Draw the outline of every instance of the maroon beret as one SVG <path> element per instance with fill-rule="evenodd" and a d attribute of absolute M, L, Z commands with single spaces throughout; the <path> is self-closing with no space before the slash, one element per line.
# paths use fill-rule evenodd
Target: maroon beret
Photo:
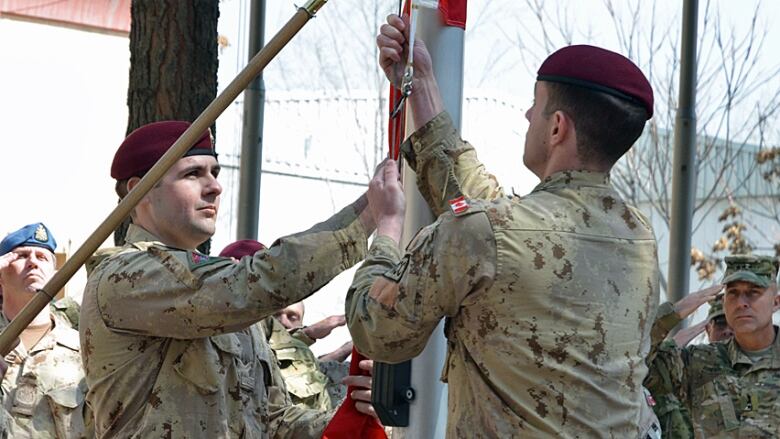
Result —
<path fill-rule="evenodd" d="M 191 124 L 185 121 L 160 121 L 144 125 L 131 132 L 122 143 L 116 152 L 111 167 L 111 177 L 117 180 L 122 180 L 137 176 L 141 176 L 153 166 L 188 128 Z M 204 155 L 217 156 L 211 140 L 210 132 L 206 130 L 189 151 L 184 156 Z"/>
<path fill-rule="evenodd" d="M 262 243 L 254 240 L 238 240 L 225 247 L 219 254 L 220 257 L 231 257 L 236 259 L 240 259 L 245 256 L 252 255 L 257 252 L 266 248 Z"/>
<path fill-rule="evenodd" d="M 653 114 L 653 92 L 650 83 L 638 67 L 629 59 L 617 53 L 597 47 L 586 45 L 572 45 L 560 49 L 549 56 L 542 64 L 538 71 L 537 80 L 562 83 L 584 87 L 609 94 L 635 103 L 645 108 L 648 114 L 647 119 L 651 118 Z"/>

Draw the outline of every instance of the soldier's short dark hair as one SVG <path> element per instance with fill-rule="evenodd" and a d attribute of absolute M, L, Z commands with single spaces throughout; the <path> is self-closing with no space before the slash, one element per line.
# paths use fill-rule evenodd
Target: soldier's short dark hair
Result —
<path fill-rule="evenodd" d="M 629 150 L 642 133 L 648 116 L 646 109 L 636 103 L 601 92 L 586 88 L 562 83 L 546 82 L 548 93 L 548 99 L 545 109 L 545 114 L 551 114 L 556 111 L 564 111 L 572 120 L 576 129 L 578 154 L 583 161 L 612 165 Z"/>

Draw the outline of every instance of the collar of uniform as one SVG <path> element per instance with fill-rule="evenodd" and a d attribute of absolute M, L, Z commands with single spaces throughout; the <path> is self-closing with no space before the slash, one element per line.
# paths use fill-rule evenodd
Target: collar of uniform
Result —
<path fill-rule="evenodd" d="M 13 349 L 5 358 L 6 362 L 20 364 L 25 361 L 26 358 L 38 352 L 52 349 L 56 343 L 52 335 L 56 324 L 53 318 L 51 323 L 54 327 L 49 330 L 35 345 L 28 349 L 20 342 Z"/>
<path fill-rule="evenodd" d="M 547 177 L 534 188 L 533 192 L 561 187 L 601 186 L 607 186 L 611 183 L 609 173 L 581 170 L 567 170 L 554 173 Z"/>
<path fill-rule="evenodd" d="M 766 369 L 780 369 L 780 336 L 778 336 L 778 326 L 774 326 L 776 335 L 771 350 L 771 357 L 762 359 L 758 362 L 754 364 L 752 360 L 742 350 L 737 343 L 735 338 L 733 336 L 728 342 L 728 353 L 732 368 L 738 364 L 744 364 L 750 366 L 749 373 L 755 370 Z"/>
<path fill-rule="evenodd" d="M 52 317 L 53 327 L 39 342 L 28 351 L 28 356 L 40 351 L 53 349 L 56 344 L 60 345 L 75 351 L 79 351 L 80 347 L 79 340 L 79 333 L 61 319 Z"/>
<path fill-rule="evenodd" d="M 131 223 L 128 228 L 125 239 L 126 243 L 131 244 L 142 242 L 152 242 L 162 246 L 166 246 L 157 237 L 140 226 Z"/>

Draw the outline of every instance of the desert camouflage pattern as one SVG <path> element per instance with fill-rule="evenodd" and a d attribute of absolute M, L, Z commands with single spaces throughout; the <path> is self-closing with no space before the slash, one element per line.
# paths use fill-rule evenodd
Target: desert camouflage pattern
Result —
<path fill-rule="evenodd" d="M 649 357 L 650 371 L 646 381 L 648 388 L 653 388 L 656 395 L 672 394 L 682 402 L 690 413 L 695 438 L 780 438 L 780 341 L 777 337 L 768 354 L 755 362 L 740 349 L 734 338 L 710 344 L 694 345 L 681 348 L 670 342 L 658 342 L 681 320 L 670 303 L 664 303 L 659 311 L 659 318 L 654 327 L 654 348 Z M 668 384 L 663 375 L 669 376 Z"/>
<path fill-rule="evenodd" d="M 2 379 L 2 401 L 5 412 L 5 420 L 8 436 L 12 438 L 79 438 L 92 437 L 91 418 L 85 407 L 85 397 L 87 390 L 79 352 L 79 333 L 69 326 L 66 320 L 53 316 L 54 327 L 28 351 L 20 342 L 4 359 L 8 365 L 8 369 Z"/>
<path fill-rule="evenodd" d="M 228 258 L 217 258 L 164 246 L 157 238 L 138 226 L 128 228 L 127 245 L 92 268 L 83 298 L 80 330 L 83 363 L 89 388 L 87 399 L 95 414 L 96 437 L 239 438 L 291 437 L 300 438 L 319 437 L 332 414 L 312 411 L 292 404 L 261 327 L 255 323 L 286 306 L 304 299 L 365 256 L 367 235 L 357 215 L 366 206 L 365 197 L 327 220 L 304 232 L 282 238 L 268 249 L 235 263 Z"/>
<path fill-rule="evenodd" d="M 348 324 L 355 344 L 362 353 L 378 361 L 399 362 L 418 355 L 440 319 L 447 318 L 448 357 L 441 378 L 449 383 L 449 416 L 447 435 L 453 438 L 492 437 L 595 437 L 644 438 L 658 429 L 641 384 L 647 370 L 644 360 L 650 349 L 650 329 L 654 320 L 659 289 L 655 239 L 646 219 L 623 201 L 610 184 L 607 174 L 574 171 L 557 173 L 539 184 L 528 196 L 508 198 L 478 160 L 472 147 L 460 139 L 446 112 L 441 114 L 412 136 L 404 151 L 417 173 L 420 190 L 436 214 L 442 214 L 435 223 L 421 230 L 402 255 L 390 239 L 381 235 L 374 240 L 365 263 L 359 268 L 347 299 Z M 457 214 L 447 212 L 447 201 L 460 195 L 486 200 L 469 200 L 470 208 Z"/>
<path fill-rule="evenodd" d="M 333 407 L 327 390 L 328 378 L 319 370 L 317 358 L 307 344 L 291 336 L 287 329 L 275 317 L 268 317 L 262 323 L 268 338 L 269 345 L 276 357 L 280 371 L 293 404 L 300 404 L 314 410 L 327 411 Z"/>

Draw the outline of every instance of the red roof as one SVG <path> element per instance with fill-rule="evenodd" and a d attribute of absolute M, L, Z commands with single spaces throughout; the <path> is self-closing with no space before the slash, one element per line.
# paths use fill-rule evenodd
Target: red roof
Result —
<path fill-rule="evenodd" d="M 45 22 L 51 24 L 71 26 L 87 30 L 104 31 L 113 33 L 128 34 L 130 30 L 131 15 L 130 10 L 131 0 L 0 0 L 0 18 L 14 18 Z"/>

